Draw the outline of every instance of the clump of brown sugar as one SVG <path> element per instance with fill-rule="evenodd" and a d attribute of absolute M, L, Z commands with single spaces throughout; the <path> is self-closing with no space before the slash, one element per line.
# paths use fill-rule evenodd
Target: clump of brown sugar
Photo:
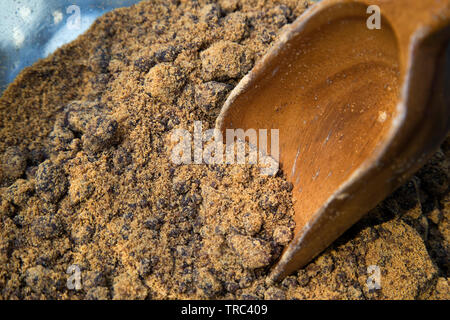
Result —
<path fill-rule="evenodd" d="M 89 31 L 47 58 L 24 70 L 0 97 L 0 298 L 5 299 L 296 299 L 345 299 L 426 298 L 448 299 L 449 206 L 448 179 L 448 142 L 416 177 L 379 206 L 310 264 L 278 284 L 268 285 L 266 279 L 271 267 L 293 236 L 292 186 L 280 172 L 275 176 L 262 176 L 257 165 L 176 165 L 170 159 L 170 135 L 176 128 L 192 130 L 195 121 L 201 121 L 205 130 L 212 128 L 219 110 L 229 92 L 271 45 L 283 27 L 302 13 L 310 3 L 303 1 L 220 0 L 216 1 L 151 1 L 108 13 L 96 21 Z M 382 277 L 381 290 L 367 290 L 367 267 L 378 264 Z M 67 288 L 69 266 L 77 266 L 81 273 L 81 291 Z"/>

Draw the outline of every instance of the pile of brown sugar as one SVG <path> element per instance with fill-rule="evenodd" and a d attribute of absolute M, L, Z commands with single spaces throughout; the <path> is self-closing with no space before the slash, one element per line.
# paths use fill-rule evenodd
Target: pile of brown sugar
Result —
<path fill-rule="evenodd" d="M 266 279 L 270 268 L 293 235 L 292 185 L 284 179 L 282 172 L 273 177 L 262 176 L 257 165 L 175 165 L 170 158 L 170 133 L 177 128 L 192 130 L 194 121 L 201 121 L 205 129 L 211 128 L 226 96 L 277 38 L 283 28 L 301 14 L 311 3 L 294 0 L 266 1 L 261 0 L 179 1 L 143 1 L 130 8 L 115 10 L 98 19 L 84 35 L 22 72 L 0 97 L 0 299 L 333 299 L 449 299 L 450 196 L 449 191 L 449 140 L 414 178 L 371 212 L 310 264 L 278 284 L 267 284 Z M 67 288 L 68 268 L 74 264 L 81 270 L 81 290 Z M 380 266 L 381 290 L 369 290 L 367 283 L 370 265 Z"/>

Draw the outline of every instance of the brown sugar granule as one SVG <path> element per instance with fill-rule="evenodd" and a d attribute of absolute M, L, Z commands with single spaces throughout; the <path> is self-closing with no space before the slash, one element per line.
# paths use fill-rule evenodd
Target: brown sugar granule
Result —
<path fill-rule="evenodd" d="M 195 101 L 205 114 L 210 114 L 214 116 L 218 115 L 220 111 L 220 108 L 226 97 L 229 92 L 232 88 L 231 86 L 224 83 L 215 82 L 214 80 L 209 82 L 203 83 L 197 86 L 195 96 Z"/>
<path fill-rule="evenodd" d="M 248 33 L 248 24 L 246 15 L 240 12 L 232 12 L 226 16 L 223 22 L 225 26 L 226 33 L 224 35 L 224 39 L 229 41 L 238 42 L 245 38 Z"/>
<path fill-rule="evenodd" d="M 169 63 L 160 63 L 150 69 L 150 70 L 145 77 L 145 84 L 148 93 L 154 97 L 159 99 L 164 102 L 168 103 L 172 102 L 176 98 L 179 91 L 184 85 L 184 76 L 180 68 Z"/>
<path fill-rule="evenodd" d="M 202 121 L 203 130 L 213 128 L 215 119 L 227 95 L 277 38 L 284 25 L 290 23 L 311 4 L 306 1 L 286 0 L 276 1 L 242 0 L 196 1 L 145 1 L 134 6 L 109 12 L 95 22 L 85 34 L 22 72 L 0 97 L 0 299 L 388 299 L 449 299 L 448 281 L 450 196 L 449 191 L 449 139 L 416 177 L 382 203 L 309 264 L 280 283 L 268 285 L 266 279 L 271 267 L 293 236 L 292 185 L 286 181 L 281 171 L 274 177 L 262 176 L 257 165 L 176 165 L 170 159 L 170 135 L 175 128 L 192 130 L 194 121 Z M 367 290 L 368 268 L 377 265 L 381 272 L 381 290 Z M 68 268 L 74 265 L 81 271 L 81 291 L 67 288 Z"/>
<path fill-rule="evenodd" d="M 8 182 L 12 182 L 19 178 L 24 174 L 26 167 L 27 157 L 24 151 L 17 147 L 10 147 L 2 154 L 0 173 L 0 177 L 2 180 L 4 185 L 8 185 Z"/>
<path fill-rule="evenodd" d="M 200 55 L 202 64 L 203 78 L 206 81 L 214 80 L 223 81 L 244 76 L 250 69 L 252 65 L 251 56 L 247 49 L 242 45 L 229 41 L 219 41 L 204 51 Z"/>
<path fill-rule="evenodd" d="M 38 166 L 35 178 L 36 186 L 36 194 L 46 201 L 55 203 L 60 200 L 67 190 L 68 182 L 65 173 L 61 167 L 55 164 L 50 160 L 46 160 Z"/>
<path fill-rule="evenodd" d="M 266 266 L 270 263 L 271 259 L 271 251 L 270 244 L 263 240 L 246 236 L 238 235 L 234 235 L 229 238 L 228 242 L 230 247 L 234 250 L 239 258 L 241 264 L 245 267 L 251 269 L 260 268 Z"/>

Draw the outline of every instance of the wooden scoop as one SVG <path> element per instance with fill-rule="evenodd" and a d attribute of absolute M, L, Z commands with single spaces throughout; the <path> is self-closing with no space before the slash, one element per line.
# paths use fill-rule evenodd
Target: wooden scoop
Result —
<path fill-rule="evenodd" d="M 287 28 L 273 47 L 240 82 L 227 99 L 215 124 L 223 133 L 227 128 L 279 129 L 280 165 L 293 188 L 296 227 L 295 236 L 272 271 L 270 279 L 276 282 L 306 264 L 419 169 L 440 145 L 450 130 L 450 82 L 444 70 L 449 70 L 445 55 L 450 56 L 448 44 L 450 37 L 450 0 L 324 0 L 312 7 Z M 381 10 L 381 29 L 369 29 L 366 22 L 372 14 L 367 12 L 370 5 L 377 5 Z"/>

